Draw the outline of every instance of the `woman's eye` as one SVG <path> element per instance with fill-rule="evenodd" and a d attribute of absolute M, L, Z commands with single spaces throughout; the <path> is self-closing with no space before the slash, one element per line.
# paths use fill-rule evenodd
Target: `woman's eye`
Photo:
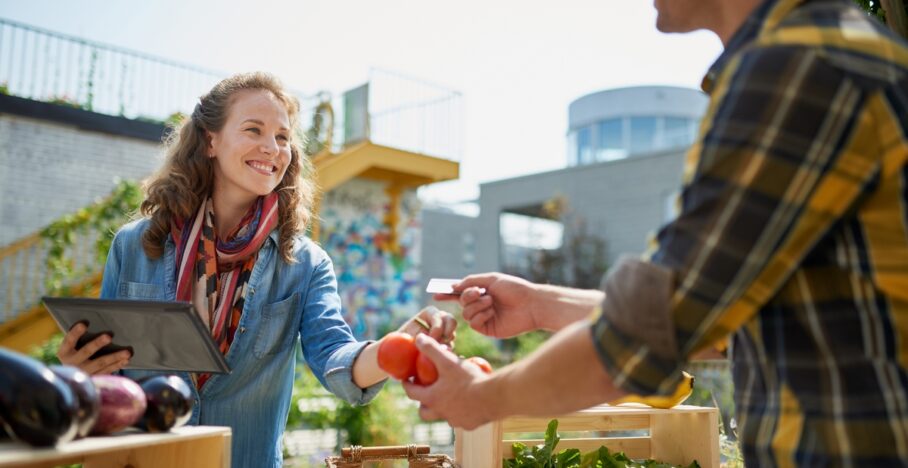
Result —
<path fill-rule="evenodd" d="M 276 137 L 280 140 L 285 141 L 289 141 L 289 137 L 285 135 L 279 135 Z"/>
<path fill-rule="evenodd" d="M 246 131 L 252 132 L 256 134 L 260 134 L 261 133 L 259 129 L 254 127 L 250 127 L 252 128 L 247 128 Z"/>

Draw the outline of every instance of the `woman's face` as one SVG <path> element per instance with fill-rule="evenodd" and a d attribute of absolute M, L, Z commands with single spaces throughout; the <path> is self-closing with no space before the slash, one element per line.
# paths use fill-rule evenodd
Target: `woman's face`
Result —
<path fill-rule="evenodd" d="M 291 161 L 290 126 L 287 108 L 268 90 L 243 90 L 236 93 L 233 97 L 225 124 L 219 132 L 210 132 L 209 157 L 213 158 L 215 180 L 214 185 L 215 195 L 233 203 L 248 204 L 260 196 L 266 195 L 273 191 L 279 183 Z"/>

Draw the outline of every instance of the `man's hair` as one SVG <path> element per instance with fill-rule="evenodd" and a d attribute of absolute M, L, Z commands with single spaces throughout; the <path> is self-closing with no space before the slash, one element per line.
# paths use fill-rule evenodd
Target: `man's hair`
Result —
<path fill-rule="evenodd" d="M 278 224 L 279 234 L 279 252 L 284 260 L 291 264 L 294 238 L 304 233 L 310 219 L 315 187 L 311 177 L 312 172 L 310 160 L 304 155 L 296 128 L 299 115 L 299 104 L 296 98 L 288 93 L 278 79 L 268 73 L 254 72 L 234 75 L 219 82 L 206 94 L 201 97 L 190 117 L 175 125 L 165 143 L 166 153 L 164 165 L 144 183 L 146 197 L 141 206 L 141 213 L 150 219 L 150 225 L 143 235 L 142 241 L 143 249 L 150 258 L 158 258 L 163 254 L 165 242 L 171 231 L 171 220 L 175 217 L 185 219 L 195 214 L 211 193 L 214 180 L 213 160 L 208 157 L 209 133 L 220 131 L 225 124 L 236 94 L 243 90 L 266 90 L 286 107 L 290 123 L 289 143 L 291 150 L 291 160 L 285 174 L 275 189 L 279 198 Z"/>

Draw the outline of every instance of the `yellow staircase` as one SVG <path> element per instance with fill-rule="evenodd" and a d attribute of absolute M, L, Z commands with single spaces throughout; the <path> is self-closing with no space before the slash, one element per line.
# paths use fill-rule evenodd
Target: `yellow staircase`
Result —
<path fill-rule="evenodd" d="M 396 247 L 394 228 L 397 224 L 400 194 L 405 190 L 436 182 L 456 179 L 459 174 L 459 163 L 445 159 L 397 149 L 364 141 L 343 149 L 337 154 L 325 152 L 312 158 L 319 186 L 323 194 L 356 177 L 384 181 L 391 201 L 385 221 L 391 231 L 391 249 Z M 46 270 L 44 262 L 50 244 L 37 232 L 0 249 L 0 278 L 5 278 L 5 284 L 0 284 L 2 301 L 0 307 L 0 346 L 25 353 L 45 341 L 58 331 L 58 327 L 39 301 L 45 293 Z M 68 288 L 68 296 L 98 297 L 102 275 L 87 247 L 71 253 L 75 265 L 85 272 L 80 281 Z M 314 225 L 312 237 L 318 239 L 318 226 Z M 94 246 L 93 241 L 75 243 L 84 246 Z"/>

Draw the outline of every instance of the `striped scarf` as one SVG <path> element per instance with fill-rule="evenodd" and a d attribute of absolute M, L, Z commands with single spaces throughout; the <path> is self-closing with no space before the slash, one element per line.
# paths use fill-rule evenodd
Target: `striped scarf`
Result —
<path fill-rule="evenodd" d="M 177 283 L 176 300 L 191 302 L 203 322 L 209 329 L 222 354 L 227 355 L 242 313 L 248 282 L 260 248 L 267 237 L 277 224 L 278 212 L 278 197 L 275 192 L 266 196 L 258 198 L 232 233 L 219 240 L 215 234 L 213 204 L 210 197 L 201 205 L 194 218 L 176 219 L 172 222 L 171 234 L 176 246 L 176 277 Z M 194 379 L 199 389 L 208 380 L 209 374 L 201 374 Z"/>

